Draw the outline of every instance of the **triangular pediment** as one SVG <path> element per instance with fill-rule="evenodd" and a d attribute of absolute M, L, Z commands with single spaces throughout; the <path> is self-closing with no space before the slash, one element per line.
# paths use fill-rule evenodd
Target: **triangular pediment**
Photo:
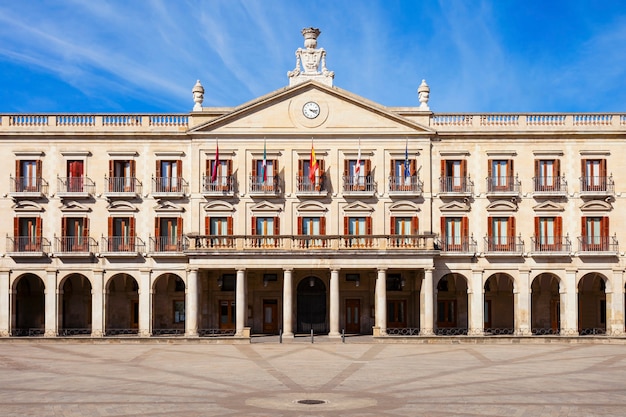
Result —
<path fill-rule="evenodd" d="M 267 201 L 262 201 L 252 206 L 250 210 L 253 212 L 274 213 L 276 214 L 282 211 L 282 207 Z"/>
<path fill-rule="evenodd" d="M 314 81 L 310 81 L 302 84 L 281 89 L 232 109 L 190 129 L 188 133 L 237 134 L 254 134 L 259 135 L 281 133 L 316 133 L 327 134 L 350 131 L 351 134 L 397 134 L 402 135 L 413 134 L 430 134 L 434 132 L 428 127 L 417 123 L 393 112 L 381 105 L 336 87 L 325 86 Z M 306 103 L 315 103 L 315 112 L 306 117 L 303 111 Z M 194 114 L 199 120 L 203 114 Z"/>
<path fill-rule="evenodd" d="M 364 215 L 369 216 L 373 212 L 373 208 L 369 205 L 360 201 L 357 201 L 347 205 L 343 209 L 344 213 L 352 215 Z"/>
<path fill-rule="evenodd" d="M 467 202 L 453 201 L 452 202 L 445 204 L 440 207 L 440 211 L 443 212 L 469 212 L 470 210 L 470 206 Z"/>
<path fill-rule="evenodd" d="M 63 205 L 60 208 L 61 211 L 66 212 L 71 212 L 84 213 L 89 212 L 92 210 L 90 208 L 83 205 L 75 201 L 64 201 Z"/>
<path fill-rule="evenodd" d="M 497 200 L 487 206 L 487 210 L 490 211 L 516 211 L 518 208 L 517 204 L 511 201 L 507 200 Z"/>
<path fill-rule="evenodd" d="M 556 203 L 552 201 L 545 201 L 533 207 L 534 211 L 549 212 L 557 212 L 564 211 L 564 209 L 562 205 L 558 203 Z"/>
<path fill-rule="evenodd" d="M 580 206 L 580 210 L 586 212 L 598 212 L 598 211 L 602 212 L 611 211 L 612 209 L 612 205 L 606 201 L 600 200 L 593 200 L 587 202 Z"/>

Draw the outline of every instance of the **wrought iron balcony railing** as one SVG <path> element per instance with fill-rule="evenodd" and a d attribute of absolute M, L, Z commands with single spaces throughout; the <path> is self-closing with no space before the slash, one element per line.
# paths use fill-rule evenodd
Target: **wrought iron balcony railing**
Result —
<path fill-rule="evenodd" d="M 60 196 L 78 196 L 82 195 L 89 196 L 95 194 L 95 182 L 87 177 L 57 177 L 57 194 Z"/>
<path fill-rule="evenodd" d="M 534 187 L 533 188 L 535 194 L 538 195 L 549 195 L 547 196 L 556 195 L 567 194 L 568 189 L 568 185 L 565 177 L 557 176 L 546 176 L 542 177 L 532 177 Z"/>
<path fill-rule="evenodd" d="M 90 237 L 78 236 L 63 236 L 54 238 L 54 254 L 93 254 L 98 252 L 98 244 L 96 240 Z"/>
<path fill-rule="evenodd" d="M 157 195 L 161 195 L 165 196 L 170 195 L 179 195 L 183 196 L 189 192 L 189 187 L 188 183 L 184 178 L 180 177 L 157 177 L 152 179 L 152 194 Z"/>
<path fill-rule="evenodd" d="M 568 236 L 532 236 L 531 239 L 531 244 L 532 246 L 531 251 L 535 253 L 553 253 L 557 252 L 570 253 L 572 249 L 570 240 Z"/>
<path fill-rule="evenodd" d="M 389 176 L 388 180 L 389 182 L 389 194 L 396 194 L 419 195 L 423 194 L 423 183 L 418 176 L 402 177 L 404 176 Z"/>
<path fill-rule="evenodd" d="M 615 184 L 612 175 L 610 176 L 585 176 L 580 178 L 580 189 L 581 195 L 613 195 L 615 192 Z"/>
<path fill-rule="evenodd" d="M 232 175 L 224 176 L 217 176 L 213 182 L 211 176 L 204 175 L 202 179 L 202 193 L 212 195 L 230 195 L 234 194 L 234 179 Z"/>
<path fill-rule="evenodd" d="M 257 195 L 279 195 L 282 193 L 280 177 L 278 176 L 268 176 L 264 181 L 263 177 L 257 176 L 250 176 L 249 179 L 250 193 Z"/>
<path fill-rule="evenodd" d="M 377 190 L 377 182 L 369 175 L 367 176 L 342 176 L 343 184 L 343 193 L 347 195 L 356 194 L 360 195 L 367 194 L 374 194 Z"/>
<path fill-rule="evenodd" d="M 498 237 L 484 237 L 485 249 L 485 253 L 490 253 L 517 254 L 521 255 L 524 251 L 524 244 L 521 237 L 509 236 L 502 236 Z"/>
<path fill-rule="evenodd" d="M 477 252 L 477 243 L 475 239 L 471 236 L 447 237 L 444 236 L 438 240 L 435 248 L 441 250 L 442 252 L 459 253 L 472 253 L 472 254 Z"/>
<path fill-rule="evenodd" d="M 312 180 L 307 176 L 296 175 L 296 192 L 299 194 L 326 194 L 327 190 L 326 181 L 326 175 L 318 175 Z"/>
<path fill-rule="evenodd" d="M 488 193 L 493 194 L 519 194 L 521 190 L 521 183 L 517 176 L 492 176 L 486 178 L 486 188 Z"/>
<path fill-rule="evenodd" d="M 40 236 L 20 236 L 16 237 L 7 237 L 6 247 L 7 245 L 7 253 L 11 255 L 33 255 L 42 256 L 50 252 L 51 245 L 49 240 Z"/>
<path fill-rule="evenodd" d="M 619 245 L 616 236 L 579 236 L 578 239 L 579 246 L 578 248 L 579 252 L 588 253 L 607 253 L 617 254 L 619 250 Z"/>
<path fill-rule="evenodd" d="M 145 245 L 144 241 L 137 237 L 129 236 L 109 236 L 107 237 L 102 237 L 101 251 L 107 253 L 120 253 L 135 254 L 145 251 Z"/>
<path fill-rule="evenodd" d="M 167 237 L 149 237 L 149 253 L 182 253 L 187 247 L 187 240 L 181 237 L 173 236 Z"/>
<path fill-rule="evenodd" d="M 142 192 L 142 183 L 135 177 L 113 177 L 107 178 L 106 176 L 104 180 L 105 186 L 105 194 L 109 196 L 118 195 L 140 195 Z"/>
<path fill-rule="evenodd" d="M 470 177 L 440 177 L 440 193 L 445 194 L 473 194 L 474 184 Z"/>
<path fill-rule="evenodd" d="M 14 177 L 10 176 L 10 194 L 18 194 L 31 195 L 35 194 L 40 195 L 47 195 L 48 191 L 49 185 L 47 181 L 41 177 Z"/>

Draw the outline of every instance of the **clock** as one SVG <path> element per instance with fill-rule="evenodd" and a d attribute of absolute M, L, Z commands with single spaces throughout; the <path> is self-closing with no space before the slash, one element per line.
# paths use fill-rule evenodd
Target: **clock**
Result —
<path fill-rule="evenodd" d="M 320 106 L 315 102 L 308 102 L 303 105 L 302 111 L 304 116 L 309 119 L 313 119 L 320 115 Z"/>

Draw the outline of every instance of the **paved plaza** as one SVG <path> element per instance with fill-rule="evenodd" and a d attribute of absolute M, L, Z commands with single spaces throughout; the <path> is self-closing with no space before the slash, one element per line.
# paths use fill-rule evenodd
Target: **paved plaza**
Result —
<path fill-rule="evenodd" d="M 370 338 L 348 338 L 344 344 L 339 340 L 318 339 L 313 345 L 305 338 L 299 338 L 279 345 L 274 338 L 247 344 L 212 344 L 175 341 L 170 343 L 118 341 L 99 343 L 18 341 L 0 343 L 0 416 L 13 416 L 354 416 L 626 416 L 626 344 L 536 343 L 479 344 L 475 343 L 377 343 Z"/>

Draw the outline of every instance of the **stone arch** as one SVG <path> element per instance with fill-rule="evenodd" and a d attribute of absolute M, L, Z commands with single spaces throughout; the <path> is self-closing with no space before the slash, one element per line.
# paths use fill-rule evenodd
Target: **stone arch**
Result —
<path fill-rule="evenodd" d="M 91 334 L 92 322 L 92 285 L 90 280 L 84 275 L 77 273 L 71 273 L 62 278 L 59 284 L 58 312 L 59 334 L 66 336 L 80 334 Z"/>
<path fill-rule="evenodd" d="M 559 334 L 561 326 L 561 288 L 563 285 L 561 278 L 556 274 L 549 272 L 544 272 L 536 275 L 531 282 L 531 328 L 532 334 L 538 335 L 553 334 Z"/>
<path fill-rule="evenodd" d="M 128 334 L 137 334 L 139 325 L 139 285 L 137 280 L 131 275 L 124 273 L 120 273 L 110 276 L 106 283 L 105 320 L 105 330 L 107 335 Z"/>
<path fill-rule="evenodd" d="M 468 278 L 459 273 L 448 273 L 439 278 L 435 286 L 436 290 L 436 305 L 435 310 L 436 330 L 436 334 L 443 335 L 467 334 L 469 321 L 468 290 Z"/>
<path fill-rule="evenodd" d="M 185 282 L 183 278 L 177 274 L 168 272 L 160 275 L 154 280 L 152 287 L 152 329 L 153 335 L 166 334 L 184 334 L 185 328 Z"/>
<path fill-rule="evenodd" d="M 483 287 L 484 293 L 484 329 L 487 334 L 513 334 L 515 329 L 514 298 L 515 279 L 507 273 L 497 272 L 489 276 L 485 281 Z"/>
<path fill-rule="evenodd" d="M 17 277 L 13 282 L 13 289 L 11 322 L 12 336 L 35 336 L 44 334 L 45 324 L 45 287 L 44 280 L 35 274 L 30 273 L 26 273 Z"/>
<path fill-rule="evenodd" d="M 597 272 L 588 272 L 579 279 L 577 287 L 578 299 L 578 331 L 580 335 L 584 335 L 605 334 L 607 329 L 607 320 L 608 316 L 606 293 L 607 286 L 611 284 L 606 276 Z"/>

